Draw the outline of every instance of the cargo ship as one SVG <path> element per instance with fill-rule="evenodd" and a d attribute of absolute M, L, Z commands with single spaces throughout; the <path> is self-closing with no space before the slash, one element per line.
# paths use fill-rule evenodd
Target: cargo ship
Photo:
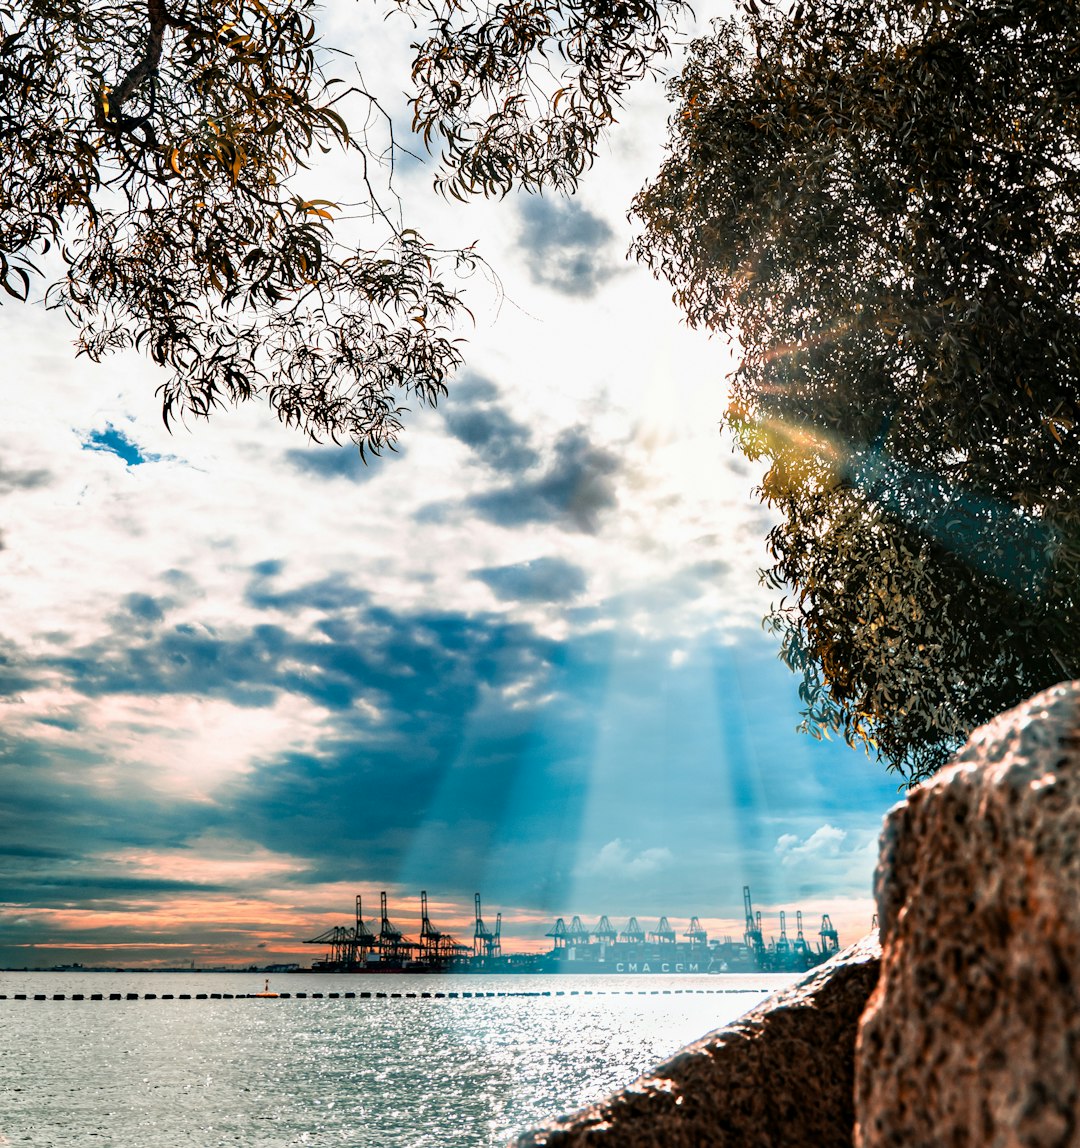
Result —
<path fill-rule="evenodd" d="M 788 937 L 786 912 L 779 913 L 779 934 L 765 942 L 761 913 L 753 910 L 749 887 L 743 886 L 745 925 L 742 937 L 710 940 L 698 917 L 694 916 L 680 938 L 665 915 L 650 933 L 640 927 L 636 917 L 630 917 L 622 931 L 614 928 L 605 914 L 591 930 L 575 915 L 569 926 L 559 917 L 550 933 L 551 950 L 540 953 L 503 953 L 501 938 L 501 912 L 492 930 L 484 923 L 480 894 L 475 894 L 475 925 L 471 946 L 434 927 L 428 914 L 427 891 L 421 891 L 421 926 L 418 941 L 407 938 L 389 919 L 386 892 L 381 893 L 381 923 L 377 933 L 363 921 L 361 896 L 356 897 L 354 925 L 331 928 L 304 943 L 327 946 L 325 956 L 299 972 L 367 974 L 440 973 L 495 974 L 598 974 L 622 976 L 806 971 L 839 951 L 839 938 L 828 914 L 823 916 L 816 946 L 805 937 L 801 910 L 796 913 L 795 937 Z"/>

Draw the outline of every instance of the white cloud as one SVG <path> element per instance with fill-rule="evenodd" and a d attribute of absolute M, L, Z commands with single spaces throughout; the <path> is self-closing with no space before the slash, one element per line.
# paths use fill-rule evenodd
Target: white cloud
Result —
<path fill-rule="evenodd" d="M 818 828 L 806 840 L 800 840 L 795 834 L 785 834 L 778 838 L 776 850 L 785 865 L 794 865 L 803 863 L 807 858 L 838 857 L 841 853 L 843 845 L 848 836 L 847 832 L 834 826 L 827 824 Z"/>
<path fill-rule="evenodd" d="M 800 888 L 819 894 L 831 890 L 867 896 L 872 888 L 872 877 L 878 854 L 877 830 L 864 825 L 848 831 L 826 822 L 804 838 L 792 833 L 781 834 L 776 841 L 774 852 L 783 867 Z"/>
<path fill-rule="evenodd" d="M 665 847 L 651 847 L 636 853 L 620 839 L 616 838 L 602 846 L 598 852 L 581 866 L 581 872 L 596 876 L 637 878 L 652 874 L 669 866 L 674 859 L 672 851 Z"/>

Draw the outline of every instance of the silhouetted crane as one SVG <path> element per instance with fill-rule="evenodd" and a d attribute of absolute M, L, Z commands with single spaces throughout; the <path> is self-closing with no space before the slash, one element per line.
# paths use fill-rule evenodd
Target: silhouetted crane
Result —
<path fill-rule="evenodd" d="M 482 917 L 480 894 L 477 892 L 474 897 L 475 911 L 475 922 L 473 944 L 474 955 L 480 955 L 488 957 L 498 955 L 497 949 L 501 947 L 497 942 L 496 935 L 487 929 Z"/>
<path fill-rule="evenodd" d="M 588 945 L 590 934 L 583 924 L 579 916 L 575 915 L 567 931 L 567 943 L 577 945 Z"/>
<path fill-rule="evenodd" d="M 786 958 L 789 953 L 791 948 L 786 931 L 786 915 L 784 910 L 780 910 L 780 936 L 776 943 L 775 950 L 778 957 L 782 958 Z"/>
<path fill-rule="evenodd" d="M 797 935 L 793 945 L 793 949 L 796 955 L 800 958 L 804 958 L 810 949 L 804 935 L 802 913 L 800 909 L 797 913 Z"/>
<path fill-rule="evenodd" d="M 689 940 L 691 944 L 702 945 L 707 945 L 707 933 L 703 928 L 698 917 L 694 915 L 690 921 L 688 928 L 684 935 Z"/>
<path fill-rule="evenodd" d="M 567 940 L 567 931 L 564 918 L 559 917 L 556 921 L 552 932 L 545 934 L 549 937 L 553 938 L 553 948 L 557 949 L 565 947 Z"/>
<path fill-rule="evenodd" d="M 839 951 L 839 943 L 838 934 L 832 923 L 828 914 L 823 915 L 820 932 L 822 953 L 834 953 Z"/>
<path fill-rule="evenodd" d="M 764 949 L 764 944 L 761 929 L 760 912 L 755 920 L 749 885 L 743 887 L 745 919 L 745 926 L 744 939 L 747 947 L 751 952 L 760 956 Z"/>
<path fill-rule="evenodd" d="M 657 943 L 664 944 L 674 944 L 676 940 L 676 935 L 675 931 L 671 926 L 666 916 L 661 916 L 656 930 L 650 934 L 651 938 Z"/>
<path fill-rule="evenodd" d="M 642 944 L 645 940 L 645 934 L 639 925 L 636 916 L 631 916 L 620 936 L 621 940 L 627 943 L 634 944 Z"/>
<path fill-rule="evenodd" d="M 593 934 L 598 942 L 606 944 L 614 944 L 617 938 L 617 932 L 611 924 L 607 915 L 602 915 Z"/>

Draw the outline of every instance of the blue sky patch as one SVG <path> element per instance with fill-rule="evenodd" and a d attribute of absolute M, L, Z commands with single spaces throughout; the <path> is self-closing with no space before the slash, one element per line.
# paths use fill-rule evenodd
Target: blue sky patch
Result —
<path fill-rule="evenodd" d="M 82 449 L 87 450 L 113 453 L 130 467 L 150 462 L 160 461 L 163 456 L 145 451 L 122 431 L 107 423 L 104 430 L 92 432 L 82 443 Z"/>

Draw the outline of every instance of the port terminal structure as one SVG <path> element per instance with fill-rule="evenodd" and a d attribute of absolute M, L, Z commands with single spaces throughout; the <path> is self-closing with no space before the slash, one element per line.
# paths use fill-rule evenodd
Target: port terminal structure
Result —
<path fill-rule="evenodd" d="M 794 936 L 789 935 L 787 911 L 779 912 L 779 932 L 766 938 L 760 911 L 754 912 L 749 886 L 743 886 L 744 928 L 742 937 L 711 939 L 695 915 L 681 936 L 664 915 L 653 930 L 646 932 L 632 916 L 619 931 L 605 914 L 591 930 L 575 915 L 568 926 L 561 916 L 547 935 L 553 941 L 550 951 L 541 953 L 503 953 L 501 937 L 502 913 L 497 914 L 493 929 L 484 922 L 480 893 L 474 897 L 475 921 L 470 945 L 435 927 L 429 916 L 427 892 L 421 891 L 421 922 L 416 941 L 406 936 L 389 918 L 386 891 L 380 893 L 380 920 L 378 933 L 363 921 L 361 895 L 356 895 L 354 924 L 334 927 L 303 943 L 326 947 L 326 954 L 300 973 L 561 973 L 633 975 L 759 972 L 798 972 L 810 969 L 839 951 L 839 938 L 828 914 L 823 915 L 815 942 L 806 937 L 801 910 L 796 912 Z"/>

